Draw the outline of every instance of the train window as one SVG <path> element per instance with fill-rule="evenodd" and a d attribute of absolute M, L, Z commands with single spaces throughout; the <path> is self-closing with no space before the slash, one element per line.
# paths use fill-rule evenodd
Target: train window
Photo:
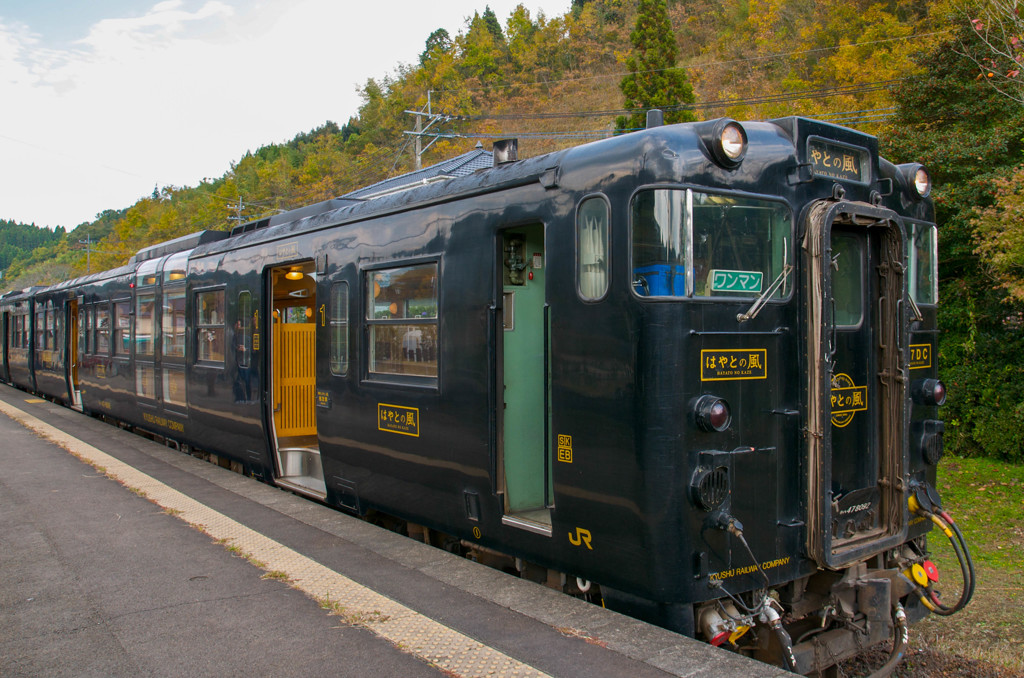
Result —
<path fill-rule="evenodd" d="M 131 336 L 130 331 L 130 302 L 126 301 L 119 301 L 114 303 L 113 344 L 113 352 L 117 355 L 128 355 L 130 351 Z"/>
<path fill-rule="evenodd" d="M 95 320 L 93 325 L 95 334 L 94 341 L 94 349 L 97 354 L 108 354 L 110 350 L 110 316 L 109 309 L 106 304 L 98 304 L 95 310 Z"/>
<path fill-rule="evenodd" d="M 165 261 L 163 269 L 163 280 L 165 284 L 170 283 L 179 282 L 185 279 L 188 260 L 189 251 L 184 251 L 171 256 Z"/>
<path fill-rule="evenodd" d="M 331 349 L 330 360 L 330 367 L 333 374 L 340 376 L 347 374 L 349 349 L 348 334 L 348 302 L 349 288 L 347 282 L 340 282 L 333 285 L 331 289 L 330 342 Z"/>
<path fill-rule="evenodd" d="M 789 209 L 784 204 L 755 199 L 693 192 L 693 251 L 694 295 L 699 296 L 730 296 L 759 297 L 781 275 L 790 259 L 789 246 L 792 241 L 792 223 Z M 790 284 L 784 279 L 771 298 L 781 298 L 789 294 Z"/>
<path fill-rule="evenodd" d="M 738 196 L 709 194 L 691 190 L 662 190 L 643 191 L 634 198 L 632 213 L 633 288 L 639 296 L 684 297 L 757 297 L 782 275 L 790 258 L 789 248 L 792 241 L 792 220 L 789 208 L 780 203 Z M 785 297 L 791 289 L 788 281 L 784 278 L 772 298 Z"/>
<path fill-rule="evenodd" d="M 580 296 L 587 300 L 598 300 L 607 293 L 609 286 L 609 205 L 603 198 L 595 197 L 586 199 L 581 203 L 577 215 L 578 263 L 577 279 Z"/>
<path fill-rule="evenodd" d="M 45 340 L 46 348 L 50 350 L 57 350 L 58 346 L 56 340 L 56 315 L 52 299 L 46 302 L 45 321 Z"/>
<path fill-rule="evenodd" d="M 211 291 L 201 292 L 196 293 L 196 335 L 197 357 L 199 361 L 224 363 L 224 290 Z"/>
<path fill-rule="evenodd" d="M 44 328 L 45 324 L 45 312 L 43 302 L 35 302 L 35 348 L 41 350 L 46 349 Z"/>
<path fill-rule="evenodd" d="M 156 398 L 156 387 L 155 368 L 153 364 L 137 363 L 135 368 L 136 380 L 136 390 L 137 396 L 150 399 Z"/>
<path fill-rule="evenodd" d="M 176 357 L 183 358 L 185 354 L 185 334 L 186 330 L 185 303 L 185 289 L 181 287 L 177 289 L 165 290 L 163 296 L 162 323 L 162 357 Z"/>
<path fill-rule="evenodd" d="M 90 320 L 92 317 L 91 309 L 82 304 L 79 308 L 79 316 L 80 320 L 79 333 L 79 350 L 84 354 L 90 353 L 91 339 L 91 334 L 89 330 L 90 324 Z"/>
<path fill-rule="evenodd" d="M 252 337 L 256 329 L 256 318 L 252 311 L 251 292 L 244 291 L 239 294 L 238 303 L 238 318 L 235 324 L 232 340 L 234 343 L 236 355 L 236 364 L 241 368 L 247 368 L 251 366 L 252 346 Z"/>
<path fill-rule="evenodd" d="M 937 270 L 937 249 L 936 226 L 929 224 L 910 223 L 910 243 L 908 257 L 909 281 L 911 298 L 918 304 L 937 304 L 937 286 L 938 275 Z"/>
<path fill-rule="evenodd" d="M 862 277 L 864 253 L 863 240 L 849 233 L 833 232 L 831 247 L 832 269 L 832 292 L 834 303 L 834 316 L 833 321 L 836 326 L 856 326 L 860 324 L 863 312 L 863 282 Z"/>
<path fill-rule="evenodd" d="M 155 348 L 155 293 L 146 294 L 139 294 L 136 300 L 135 338 L 136 356 L 153 356 Z"/>
<path fill-rule="evenodd" d="M 374 374 L 431 377 L 438 376 L 438 292 L 437 265 L 432 263 L 399 268 L 372 271 L 367 273 L 367 322 L 369 326 L 369 373 Z"/>
<path fill-rule="evenodd" d="M 184 370 L 176 367 L 171 367 L 164 365 L 162 372 L 163 401 L 165 405 L 170 405 L 177 406 L 182 408 L 186 408 L 186 382 Z"/>

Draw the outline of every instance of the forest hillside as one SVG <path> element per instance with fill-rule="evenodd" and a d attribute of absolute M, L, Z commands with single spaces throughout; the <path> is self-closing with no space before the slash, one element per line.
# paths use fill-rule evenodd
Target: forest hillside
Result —
<path fill-rule="evenodd" d="M 951 396 L 946 408 L 947 444 L 957 452 L 1024 460 L 1024 91 L 1020 86 L 1021 17 L 999 17 L 997 4 L 955 0 L 686 0 L 573 0 L 571 10 L 560 16 L 534 15 L 524 6 L 501 18 L 484 5 L 455 36 L 440 28 L 425 35 L 423 51 L 415 64 L 396 64 L 388 77 L 368 80 L 361 88 L 362 105 L 345 121 L 329 121 L 282 144 L 267 145 L 245 153 L 218 177 L 193 186 L 164 186 L 127 208 L 115 206 L 69 232 L 41 234 L 37 241 L 8 238 L 24 226 L 0 221 L 1 290 L 52 282 L 123 263 L 140 248 L 201 229 L 227 229 L 241 221 L 327 199 L 416 167 L 416 124 L 437 136 L 422 136 L 420 160 L 426 166 L 498 138 L 518 137 L 521 158 L 629 130 L 654 105 L 676 120 L 732 117 L 742 120 L 798 115 L 817 117 L 879 135 L 885 155 L 894 162 L 923 161 L 933 173 L 940 230 L 941 365 Z M 667 22 L 637 21 L 653 11 L 667 16 Z"/>

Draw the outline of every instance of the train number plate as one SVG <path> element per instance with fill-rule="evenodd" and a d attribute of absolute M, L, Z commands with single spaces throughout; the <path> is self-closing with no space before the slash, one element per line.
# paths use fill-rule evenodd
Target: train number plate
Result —
<path fill-rule="evenodd" d="M 929 344 L 910 344 L 910 361 L 909 365 L 910 369 L 915 369 L 928 368 L 932 366 L 931 355 L 932 346 Z"/>

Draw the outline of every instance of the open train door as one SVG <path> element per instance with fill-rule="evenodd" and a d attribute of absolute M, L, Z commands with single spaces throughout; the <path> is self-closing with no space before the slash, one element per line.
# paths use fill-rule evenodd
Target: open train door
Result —
<path fill-rule="evenodd" d="M 65 301 L 66 333 L 66 341 L 65 354 L 67 358 L 65 362 L 68 391 L 71 398 L 71 407 L 79 411 L 83 409 L 79 378 L 80 352 L 81 344 L 80 331 L 83 326 L 84 314 L 84 305 L 82 296 Z"/>
<path fill-rule="evenodd" d="M 500 358 L 497 362 L 498 484 L 504 498 L 503 524 L 550 536 L 552 499 L 549 409 L 549 319 L 545 279 L 545 245 L 543 224 L 536 224 L 504 230 L 500 235 L 501 252 L 496 268 L 501 278 L 501 322 L 498 340 Z"/>
<path fill-rule="evenodd" d="M 322 499 L 327 495 L 319 447 L 315 405 L 316 379 L 316 275 L 313 261 L 306 261 L 267 270 L 271 310 L 267 317 L 272 324 L 269 357 L 270 379 L 269 421 L 271 428 L 271 442 L 278 470 L 278 484 Z"/>
<path fill-rule="evenodd" d="M 808 549 L 821 566 L 837 568 L 903 541 L 906 530 L 906 510 L 901 481 L 906 460 L 906 329 L 909 316 L 905 282 L 903 230 L 896 215 L 888 210 L 861 203 L 824 201 L 812 205 L 807 217 L 804 242 L 808 404 Z"/>

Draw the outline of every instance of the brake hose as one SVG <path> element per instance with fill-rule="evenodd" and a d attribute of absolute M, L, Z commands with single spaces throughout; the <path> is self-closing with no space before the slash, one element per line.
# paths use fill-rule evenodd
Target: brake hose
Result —
<path fill-rule="evenodd" d="M 941 616 L 949 616 L 963 609 L 973 596 L 976 581 L 973 562 L 963 534 L 952 519 L 931 495 L 935 492 L 929 487 L 920 487 L 908 497 L 908 506 L 911 512 L 926 518 L 936 525 L 949 540 L 959 561 L 964 584 L 958 602 L 950 608 L 940 602 L 930 583 L 923 585 L 913 577 L 909 577 L 916 584 L 916 592 L 922 603 L 928 610 Z M 931 509 L 937 509 L 934 513 Z"/>

